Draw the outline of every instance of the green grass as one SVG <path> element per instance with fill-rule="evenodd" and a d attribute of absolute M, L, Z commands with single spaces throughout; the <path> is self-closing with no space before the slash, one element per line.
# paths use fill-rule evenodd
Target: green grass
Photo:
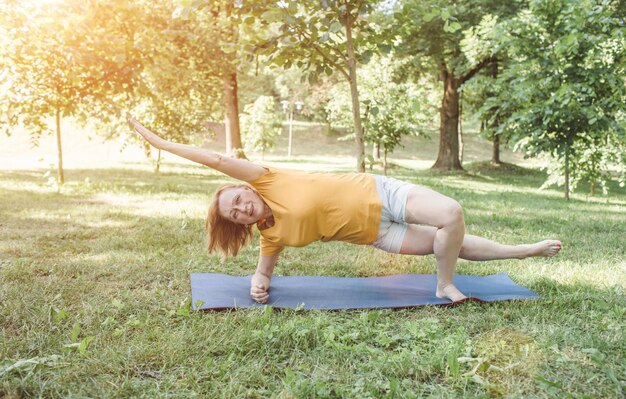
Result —
<path fill-rule="evenodd" d="M 588 198 L 580 192 L 567 204 L 558 190 L 537 190 L 545 178 L 541 172 L 517 167 L 494 169 L 475 162 L 462 175 L 411 170 L 396 166 L 390 171 L 393 176 L 430 186 L 462 202 L 469 232 L 508 243 L 532 242 L 545 238 L 561 238 L 565 249 L 556 258 L 459 264 L 458 273 L 485 275 L 505 270 L 517 282 L 541 294 L 541 300 L 483 305 L 469 304 L 452 308 L 427 307 L 394 311 L 273 311 L 269 308 L 207 313 L 189 312 L 189 272 L 217 272 L 244 275 L 254 273 L 259 237 L 238 257 L 223 264 L 217 256 L 207 256 L 204 249 L 204 212 L 214 189 L 228 179 L 196 166 L 164 166 L 161 175 L 152 174 L 146 164 L 126 169 L 68 169 L 68 183 L 59 190 L 47 184 L 43 170 L 0 171 L 0 397 L 223 397 L 227 398 L 390 397 L 623 397 L 626 386 L 626 361 L 624 339 L 626 271 L 626 190 L 613 186 L 609 197 Z M 399 273 L 434 273 L 434 258 L 391 255 L 366 247 L 339 243 L 318 244 L 284 250 L 276 275 L 378 276 Z"/>

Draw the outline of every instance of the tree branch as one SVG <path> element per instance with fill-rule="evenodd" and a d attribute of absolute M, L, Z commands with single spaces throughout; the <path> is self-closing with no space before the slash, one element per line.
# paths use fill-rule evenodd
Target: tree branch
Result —
<path fill-rule="evenodd" d="M 333 52 L 337 54 L 343 61 L 347 63 L 347 58 L 345 54 L 331 46 L 322 46 L 315 42 L 307 32 L 297 27 L 298 31 L 307 41 L 307 43 L 317 48 L 318 52 L 323 53 L 326 48 L 328 53 Z M 324 53 L 326 59 L 329 55 Z M 333 63 L 330 59 L 329 62 Z"/>
<path fill-rule="evenodd" d="M 349 80 L 349 75 L 348 73 L 342 65 L 340 65 L 330 58 L 327 54 L 323 52 L 321 48 L 315 44 L 314 45 L 310 39 L 309 43 L 317 53 L 321 55 L 326 61 L 332 65 L 342 74 Z"/>
<path fill-rule="evenodd" d="M 440 69 L 440 78 L 443 82 L 444 81 L 448 78 L 449 73 L 445 61 L 441 60 L 439 65 Z"/>
<path fill-rule="evenodd" d="M 355 7 L 356 11 L 355 19 L 356 18 L 357 20 L 362 11 L 367 5 L 365 1 L 363 0 L 357 2 Z"/>
<path fill-rule="evenodd" d="M 477 65 L 464 75 L 460 77 L 459 82 L 461 85 L 472 78 L 474 76 L 483 68 L 492 63 L 496 61 L 496 57 L 489 57 L 485 59 L 484 59 L 480 62 Z"/>
<path fill-rule="evenodd" d="M 107 79 L 111 74 L 110 71 L 106 71 L 102 77 L 95 79 L 94 79 L 87 83 L 82 87 L 74 89 L 82 96 L 85 96 L 89 93 L 86 93 L 88 89 L 89 89 L 96 84 L 100 83 Z"/>
<path fill-rule="evenodd" d="M 330 56 L 323 51 L 324 49 L 316 42 L 311 39 L 310 35 L 305 31 L 297 24 L 291 26 L 294 26 L 299 34 L 305 39 L 307 44 L 311 46 L 324 60 L 332 65 L 349 80 L 349 75 L 345 68 L 330 58 Z M 336 53 L 339 52 L 338 56 L 342 59 L 347 63 L 347 58 L 344 54 L 337 50 L 331 47 L 327 47 L 330 53 L 332 51 Z M 288 12 L 284 9 L 280 9 L 286 15 L 290 16 Z"/>

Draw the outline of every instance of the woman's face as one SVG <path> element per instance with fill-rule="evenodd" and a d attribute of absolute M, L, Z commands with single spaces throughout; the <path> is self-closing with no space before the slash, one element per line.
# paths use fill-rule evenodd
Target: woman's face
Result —
<path fill-rule="evenodd" d="M 228 220 L 238 224 L 252 224 L 257 222 L 263 217 L 264 211 L 264 203 L 258 194 L 250 188 L 246 187 L 232 187 L 221 192 L 218 203 L 220 215 Z"/>

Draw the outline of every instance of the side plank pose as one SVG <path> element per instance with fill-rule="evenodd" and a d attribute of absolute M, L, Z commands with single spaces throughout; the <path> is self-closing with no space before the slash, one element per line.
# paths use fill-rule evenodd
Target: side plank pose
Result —
<path fill-rule="evenodd" d="M 246 160 L 227 157 L 207 150 L 164 140 L 130 117 L 129 122 L 136 131 L 153 146 L 214 169 L 245 183 L 225 186 L 218 189 L 210 205 L 207 220 L 209 253 L 219 249 L 225 256 L 234 255 L 252 238 L 252 225 L 256 224 L 260 232 L 260 254 L 256 272 L 252 278 L 250 295 L 256 302 L 265 303 L 269 300 L 270 281 L 280 253 L 285 246 L 304 246 L 314 241 L 342 241 L 357 244 L 367 244 L 388 252 L 412 255 L 435 255 L 437 267 L 437 281 L 436 296 L 456 302 L 467 298 L 452 283 L 458 258 L 475 261 L 480 261 L 557 255 L 562 243 L 553 239 L 525 245 L 506 245 L 465 233 L 463 210 L 457 201 L 424 187 L 381 176 L 362 173 L 310 173 L 262 166 Z"/>

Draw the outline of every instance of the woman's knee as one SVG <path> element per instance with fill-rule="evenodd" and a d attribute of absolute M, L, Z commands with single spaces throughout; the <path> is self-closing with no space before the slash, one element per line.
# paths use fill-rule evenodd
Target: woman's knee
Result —
<path fill-rule="evenodd" d="M 464 225 L 464 214 L 462 206 L 455 200 L 451 200 L 449 204 L 446 207 L 444 214 L 444 218 L 443 225 L 445 226 L 460 225 Z"/>
<path fill-rule="evenodd" d="M 405 222 L 413 224 L 426 224 L 440 228 L 451 225 L 464 223 L 463 210 L 460 204 L 455 200 L 429 189 L 418 186 L 415 186 L 409 193 L 407 198 L 405 214 Z"/>

